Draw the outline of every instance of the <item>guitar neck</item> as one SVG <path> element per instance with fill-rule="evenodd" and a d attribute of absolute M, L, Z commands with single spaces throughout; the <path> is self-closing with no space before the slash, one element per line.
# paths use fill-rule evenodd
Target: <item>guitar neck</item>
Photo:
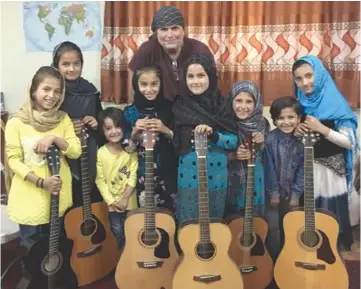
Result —
<path fill-rule="evenodd" d="M 146 149 L 145 152 L 145 217 L 144 215 L 145 221 L 145 234 L 152 234 L 155 230 L 155 213 L 154 190 L 154 149 Z"/>
<path fill-rule="evenodd" d="M 60 223 L 59 212 L 59 195 L 53 195 L 52 193 L 51 197 L 50 216 L 50 225 L 49 250 L 49 254 L 52 254 L 57 252 L 59 248 Z"/>
<path fill-rule="evenodd" d="M 313 171 L 314 155 L 314 147 L 305 147 L 304 150 L 305 155 L 304 158 L 304 180 L 305 184 L 304 189 L 304 199 L 305 221 L 305 226 L 306 230 L 315 230 L 315 211 L 314 188 L 314 175 Z"/>
<path fill-rule="evenodd" d="M 90 218 L 92 214 L 91 209 L 91 194 L 90 190 L 91 188 L 89 179 L 89 175 L 88 154 L 87 147 L 86 145 L 82 147 L 82 153 L 80 163 L 81 161 L 81 181 L 82 187 L 83 209 L 83 218 L 86 219 Z"/>
<path fill-rule="evenodd" d="M 200 236 L 200 241 L 204 243 L 210 243 L 210 232 L 209 207 L 208 188 L 207 175 L 207 171 L 206 156 L 202 157 L 198 157 L 198 184 L 199 182 L 198 189 L 199 193 L 198 197 L 199 201 L 199 214 Z"/>
<path fill-rule="evenodd" d="M 252 242 L 253 224 L 253 206 L 254 184 L 254 169 L 255 165 L 253 164 L 248 164 L 247 186 L 246 194 L 245 209 L 245 213 L 243 227 L 243 240 L 245 245 L 247 246 L 251 245 L 250 242 Z"/>

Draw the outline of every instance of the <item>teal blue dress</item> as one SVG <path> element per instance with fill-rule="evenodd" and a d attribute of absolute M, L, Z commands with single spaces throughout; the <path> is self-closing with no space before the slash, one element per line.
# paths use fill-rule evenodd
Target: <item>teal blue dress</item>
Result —
<path fill-rule="evenodd" d="M 210 218 L 223 219 L 226 200 L 228 177 L 227 162 L 227 156 L 228 152 L 236 149 L 238 144 L 238 139 L 236 135 L 217 131 L 219 137 L 216 143 L 208 139 L 207 164 L 208 180 L 209 208 Z M 198 211 L 198 182 L 197 159 L 197 155 L 195 151 L 193 140 L 192 141 L 192 149 L 186 154 L 179 157 L 178 176 L 178 187 L 176 199 L 176 216 L 179 224 L 185 221 L 192 220 L 197 220 L 199 216 Z"/>

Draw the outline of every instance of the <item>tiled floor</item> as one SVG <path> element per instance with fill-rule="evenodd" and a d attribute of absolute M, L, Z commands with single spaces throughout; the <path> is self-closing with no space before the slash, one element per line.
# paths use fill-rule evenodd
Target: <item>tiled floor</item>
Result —
<path fill-rule="evenodd" d="M 345 260 L 346 266 L 349 273 L 350 281 L 350 289 L 360 289 L 360 250 L 359 246 L 360 242 L 360 227 L 354 229 L 355 243 L 351 252 L 342 253 L 342 255 Z M 1 283 L 1 289 L 15 289 L 17 283 L 20 278 L 20 265 L 18 264 L 9 271 L 9 273 Z M 111 275 L 90 285 L 84 286 L 80 289 L 117 289 L 117 286 L 115 284 L 113 275 Z M 14 256 L 14 252 L 18 252 L 18 240 L 11 244 L 7 244 L 6 248 L 2 246 L 2 255 L 1 257 L 2 271 L 6 265 Z"/>

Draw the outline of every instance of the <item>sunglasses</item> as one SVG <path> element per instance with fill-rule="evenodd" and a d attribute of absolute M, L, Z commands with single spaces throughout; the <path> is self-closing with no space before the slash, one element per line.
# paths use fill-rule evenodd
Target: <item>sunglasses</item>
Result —
<path fill-rule="evenodd" d="M 177 64 L 177 62 L 178 61 L 174 60 L 172 62 L 172 68 L 176 81 L 179 81 L 179 74 Z"/>

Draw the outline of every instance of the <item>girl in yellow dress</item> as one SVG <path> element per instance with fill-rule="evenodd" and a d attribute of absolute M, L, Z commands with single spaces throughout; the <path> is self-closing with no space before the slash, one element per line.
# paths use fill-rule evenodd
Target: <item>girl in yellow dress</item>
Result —
<path fill-rule="evenodd" d="M 19 224 L 20 228 L 20 239 L 22 244 L 28 236 L 43 231 L 44 225 L 49 224 L 51 194 L 59 194 L 59 215 L 63 217 L 64 211 L 72 205 L 71 178 L 69 166 L 65 160 L 65 156 L 75 159 L 79 157 L 81 153 L 80 141 L 75 134 L 73 124 L 66 113 L 58 110 L 64 99 L 64 78 L 58 70 L 49 66 L 43 66 L 34 75 L 25 103 L 7 123 L 5 133 L 7 162 L 13 174 L 9 195 L 7 212 L 10 219 Z M 57 146 L 60 152 L 60 176 L 52 176 L 47 166 L 46 153 L 51 145 Z"/>

